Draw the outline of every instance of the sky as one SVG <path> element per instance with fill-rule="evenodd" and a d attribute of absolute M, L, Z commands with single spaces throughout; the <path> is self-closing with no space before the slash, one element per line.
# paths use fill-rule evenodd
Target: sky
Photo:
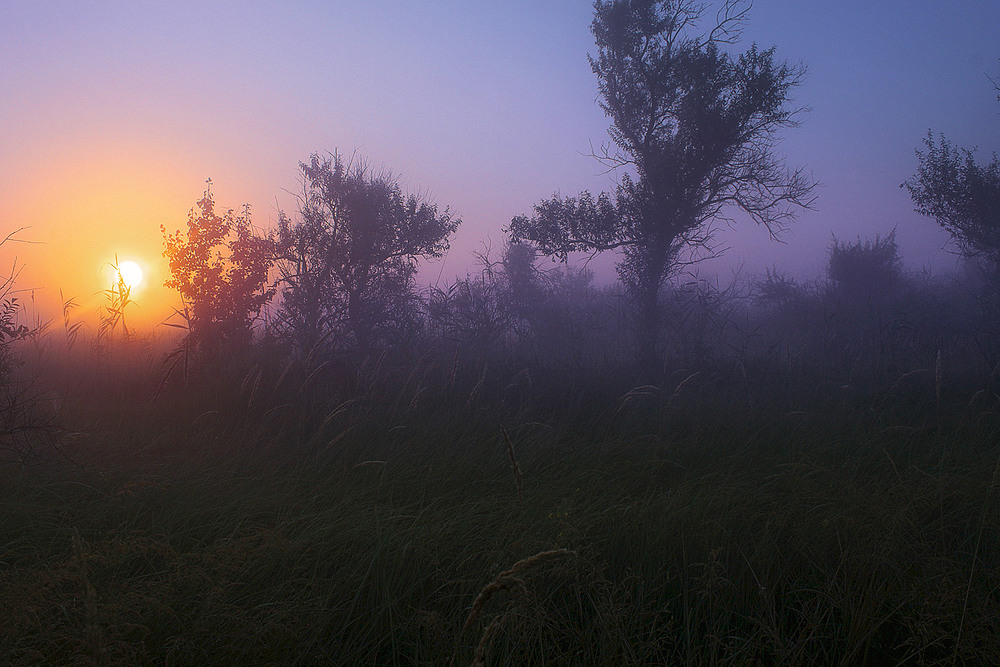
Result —
<path fill-rule="evenodd" d="M 180 299 L 161 285 L 167 277 L 160 229 L 181 230 L 210 177 L 217 206 L 236 209 L 249 202 L 256 227 L 273 227 L 280 210 L 295 213 L 300 163 L 314 153 L 354 153 L 397 174 L 402 186 L 457 214 L 464 221 L 445 260 L 422 268 L 424 282 L 447 281 L 474 269 L 473 252 L 502 248 L 507 223 L 546 196 L 613 189 L 616 176 L 588 155 L 610 140 L 587 55 L 594 52 L 591 3 L 579 0 L 300 2 L 131 2 L 4 0 L 0 10 L 0 231 L 23 230 L 0 248 L 0 269 L 22 268 L 16 282 L 37 317 L 55 317 L 61 294 L 78 302 L 74 317 L 95 323 L 113 260 L 138 262 L 146 276 L 135 290 L 130 322 L 150 327 L 165 319 Z M 802 212 L 779 243 L 744 220 L 720 234 L 728 252 L 699 270 L 722 277 L 776 267 L 805 279 L 821 274 L 832 237 L 850 241 L 895 231 L 906 266 L 946 271 L 957 263 L 935 221 L 917 215 L 901 183 L 916 171 L 915 150 L 929 131 L 943 132 L 954 145 L 978 149 L 982 162 L 1000 148 L 1000 103 L 989 77 L 1000 78 L 1000 1 L 854 0 L 834 3 L 796 0 L 756 0 L 740 46 L 776 46 L 778 57 L 807 66 L 806 80 L 794 93 L 795 103 L 810 108 L 799 127 L 785 131 L 780 149 L 790 167 L 801 166 L 819 182 L 815 210 Z M 612 281 L 611 258 L 593 262 L 599 281 Z"/>

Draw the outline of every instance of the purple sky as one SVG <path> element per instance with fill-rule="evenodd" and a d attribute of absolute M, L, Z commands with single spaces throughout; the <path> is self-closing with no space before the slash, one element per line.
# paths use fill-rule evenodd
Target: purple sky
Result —
<path fill-rule="evenodd" d="M 145 265 L 151 283 L 163 281 L 160 224 L 179 229 L 211 176 L 218 203 L 234 207 L 250 201 L 258 226 L 271 225 L 280 206 L 293 211 L 299 163 L 313 152 L 354 151 L 400 175 L 402 184 L 459 213 L 464 221 L 442 272 L 446 279 L 464 271 L 486 238 L 499 248 L 506 223 L 546 196 L 612 188 L 612 178 L 586 153 L 607 140 L 608 121 L 597 104 L 597 85 L 585 56 L 595 50 L 589 28 L 593 10 L 587 1 L 535 2 L 61 2 L 7 0 L 0 5 L 0 216 L 4 230 L 30 226 L 21 236 L 41 243 L 0 249 L 6 265 L 17 255 L 26 266 L 20 284 L 40 288 L 40 300 L 57 298 L 59 288 L 85 301 L 101 288 L 100 267 L 117 253 Z M 725 274 L 742 262 L 750 272 L 776 265 L 805 278 L 821 272 L 832 233 L 845 240 L 896 230 L 908 266 L 952 267 L 955 260 L 940 248 L 947 238 L 931 220 L 916 215 L 900 183 L 915 171 L 914 153 L 928 129 L 944 132 L 955 145 L 979 148 L 982 161 L 1000 147 L 1000 105 L 987 75 L 1000 76 L 1000 3 L 995 0 L 806 2 L 789 0 L 757 0 L 744 34 L 744 49 L 752 40 L 808 67 L 809 75 L 794 97 L 812 110 L 781 146 L 790 165 L 805 165 L 821 184 L 815 211 L 803 212 L 780 245 L 747 224 L 722 234 L 730 252 L 705 268 Z M 150 286 L 148 316 L 153 318 L 171 298 Z M 443 269 L 437 265 L 423 272 L 431 280 Z"/>

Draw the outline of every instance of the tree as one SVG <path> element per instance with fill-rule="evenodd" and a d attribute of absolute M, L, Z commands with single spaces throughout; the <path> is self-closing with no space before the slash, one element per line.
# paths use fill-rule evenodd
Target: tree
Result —
<path fill-rule="evenodd" d="M 163 256 L 168 260 L 171 276 L 164 285 L 179 292 L 185 305 L 186 327 L 192 346 L 211 355 L 222 345 L 243 346 L 251 340 L 253 323 L 263 307 L 274 294 L 274 289 L 267 287 L 268 275 L 275 253 L 275 241 L 269 236 L 259 236 L 252 231 L 249 205 L 245 205 L 238 216 L 230 208 L 220 215 L 216 211 L 209 179 L 204 195 L 189 213 L 186 235 L 179 230 L 171 234 L 161 225 L 164 242 Z"/>
<path fill-rule="evenodd" d="M 832 285 L 840 294 L 853 299 L 869 299 L 889 295 L 902 279 L 902 262 L 893 230 L 884 238 L 876 235 L 874 240 L 843 242 L 835 238 L 830 246 L 827 272 Z"/>
<path fill-rule="evenodd" d="M 531 241 L 544 252 L 566 258 L 568 252 L 622 249 L 624 256 L 618 267 L 619 275 L 639 306 L 639 360 L 647 370 L 654 367 L 660 310 L 659 292 L 665 280 L 681 263 L 683 250 L 710 246 L 713 221 L 732 221 L 730 212 L 736 208 L 776 235 L 792 215 L 793 207 L 811 206 L 813 185 L 800 170 L 788 171 L 774 153 L 778 129 L 795 126 L 798 109 L 790 107 L 789 93 L 804 77 L 804 68 L 776 61 L 773 48 L 761 51 L 755 46 L 735 57 L 722 49 L 738 40 L 749 6 L 738 0 L 727 0 L 709 32 L 695 32 L 707 7 L 689 0 L 597 0 L 592 28 L 599 53 L 589 61 L 599 83 L 603 111 L 612 119 L 611 136 L 619 151 L 613 154 L 606 148 L 598 158 L 613 168 L 624 167 L 626 171 L 613 195 L 583 193 L 577 198 L 554 197 L 535 205 L 533 217 L 515 216 L 509 230 L 513 239 Z"/>
<path fill-rule="evenodd" d="M 516 312 L 523 316 L 542 298 L 542 287 L 540 283 L 540 274 L 535 265 L 537 254 L 535 247 L 522 243 L 509 243 L 504 250 L 501 262 L 506 283 L 506 289 L 511 305 Z"/>
<path fill-rule="evenodd" d="M 908 191 L 919 213 L 933 218 L 948 232 L 964 256 L 984 258 L 993 270 L 1000 270 L 1000 163 L 995 152 L 991 163 L 980 167 L 975 160 L 974 151 L 953 147 L 942 134 L 936 143 L 930 131 L 924 141 L 926 152 L 916 150 L 919 166 L 915 175 L 902 184 Z"/>
<path fill-rule="evenodd" d="M 439 257 L 449 248 L 449 239 L 461 222 L 446 209 L 440 214 L 436 206 L 415 195 L 404 195 L 395 177 L 387 171 L 375 172 L 364 163 L 348 164 L 336 153 L 326 159 L 314 154 L 308 164 L 300 163 L 305 189 L 300 201 L 300 221 L 293 223 L 283 215 L 279 221 L 280 269 L 284 288 L 279 316 L 287 331 L 306 352 L 331 332 L 352 337 L 358 350 L 371 351 L 380 336 L 385 337 L 413 308 L 409 307 L 417 258 Z"/>

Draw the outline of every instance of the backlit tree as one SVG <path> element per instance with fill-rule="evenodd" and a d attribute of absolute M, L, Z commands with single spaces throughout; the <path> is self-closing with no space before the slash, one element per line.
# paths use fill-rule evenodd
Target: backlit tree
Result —
<path fill-rule="evenodd" d="M 272 237 L 258 235 L 252 230 L 249 205 L 245 205 L 238 216 L 230 209 L 217 213 L 209 179 L 204 195 L 189 213 L 186 234 L 179 231 L 170 234 L 161 226 L 164 242 L 163 256 L 168 260 L 171 277 L 163 284 L 178 291 L 185 306 L 186 327 L 193 346 L 209 354 L 223 345 L 241 346 L 249 343 L 252 335 L 252 324 L 275 291 L 268 287 L 268 273 L 273 261 L 276 246 Z"/>
<path fill-rule="evenodd" d="M 330 334 L 337 334 L 338 342 L 351 341 L 356 349 L 371 351 L 414 313 L 413 279 L 418 258 L 439 257 L 449 246 L 449 238 L 461 222 L 446 209 L 440 213 L 435 205 L 413 194 L 404 194 L 394 176 L 386 171 L 375 171 L 363 163 L 347 164 L 338 153 L 328 157 L 312 156 L 310 162 L 300 164 L 305 184 L 297 222 L 282 216 L 278 226 L 282 261 L 279 266 L 284 288 L 279 316 L 289 335 L 306 351 Z"/>
<path fill-rule="evenodd" d="M 617 270 L 638 305 L 639 358 L 648 373 L 655 365 L 660 314 L 659 291 L 669 275 L 680 265 L 683 250 L 710 246 L 713 221 L 730 220 L 737 210 L 776 234 L 791 217 L 795 208 L 811 205 L 813 183 L 798 170 L 789 171 L 775 154 L 778 130 L 796 125 L 797 108 L 790 104 L 790 91 L 803 80 L 804 68 L 776 60 L 773 48 L 762 50 L 754 46 L 736 56 L 724 49 L 737 41 L 750 5 L 734 0 L 725 3 L 708 31 L 697 28 L 708 7 L 689 0 L 598 0 L 592 25 L 598 51 L 589 61 L 599 81 L 602 108 L 613 122 L 609 132 L 618 150 L 605 149 L 599 158 L 611 166 L 625 168 L 615 193 L 564 198 L 557 195 L 534 206 L 534 215 L 514 217 L 509 230 L 513 239 L 534 242 L 543 252 L 566 258 L 568 252 L 621 249 L 624 255 Z"/>

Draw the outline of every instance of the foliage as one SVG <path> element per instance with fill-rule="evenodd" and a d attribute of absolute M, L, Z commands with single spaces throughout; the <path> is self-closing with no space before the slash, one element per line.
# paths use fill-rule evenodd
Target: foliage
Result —
<path fill-rule="evenodd" d="M 43 397 L 36 383 L 37 377 L 41 373 L 36 369 L 28 373 L 21 372 L 25 361 L 24 349 L 19 343 L 26 341 L 37 341 L 45 332 L 48 325 L 37 320 L 30 326 L 21 322 L 24 312 L 24 306 L 17 294 L 16 283 L 22 267 L 15 258 L 8 275 L 0 276 L 0 463 L 10 461 L 23 461 L 35 458 L 40 441 L 47 439 L 53 429 L 46 415 L 40 415 L 37 404 Z M 0 248 L 11 242 L 24 242 L 16 236 L 23 229 L 16 229 L 0 239 Z"/>
<path fill-rule="evenodd" d="M 857 241 L 853 243 L 842 242 L 834 238 L 829 250 L 828 269 L 828 277 L 837 290 L 842 293 L 860 298 L 891 292 L 901 279 L 902 265 L 894 230 L 887 236 L 882 238 L 877 235 L 873 240 Z"/>
<path fill-rule="evenodd" d="M 599 53 L 589 61 L 598 78 L 603 108 L 612 121 L 611 135 L 620 152 L 612 155 L 606 148 L 601 159 L 610 166 L 628 168 L 613 195 L 582 193 L 577 199 L 557 196 L 536 205 L 533 217 L 516 216 L 509 227 L 513 239 L 533 242 L 544 252 L 565 258 L 568 252 L 622 249 L 625 255 L 618 268 L 623 281 L 640 303 L 640 358 L 649 363 L 655 355 L 659 289 L 679 264 L 683 249 L 711 248 L 712 222 L 731 219 L 729 211 L 735 208 L 776 234 L 792 214 L 792 206 L 810 206 L 812 185 L 800 171 L 787 171 L 774 152 L 777 130 L 795 125 L 796 109 L 789 106 L 791 90 L 802 80 L 804 69 L 775 60 L 774 49 L 760 50 L 755 46 L 735 58 L 721 47 L 737 40 L 749 6 L 726 1 L 715 26 L 705 34 L 695 32 L 706 7 L 681 0 L 609 0 L 596 2 L 592 27 Z"/>
<path fill-rule="evenodd" d="M 432 286 L 425 292 L 424 307 L 433 334 L 471 347 L 481 354 L 489 350 L 504 350 L 505 354 L 511 351 L 511 343 L 523 343 L 537 323 L 537 314 L 546 308 L 547 292 L 543 275 L 535 266 L 536 250 L 527 244 L 507 243 L 499 260 L 493 258 L 490 246 L 476 253 L 479 272 L 456 280 L 445 287 Z"/>
<path fill-rule="evenodd" d="M 170 234 L 161 226 L 164 242 L 164 257 L 168 260 L 171 276 L 165 283 L 167 287 L 177 289 L 185 305 L 186 323 L 180 326 L 188 331 L 189 341 L 195 348 L 211 353 L 223 345 L 242 346 L 250 342 L 253 323 L 263 307 L 274 294 L 274 289 L 267 287 L 268 275 L 275 253 L 275 242 L 270 236 L 259 236 L 252 230 L 249 205 L 245 205 L 238 216 L 230 208 L 220 215 L 216 210 L 210 179 L 203 196 L 189 214 L 186 235 L 180 231 Z"/>
<path fill-rule="evenodd" d="M 541 293 L 541 280 L 540 273 L 536 267 L 537 253 L 533 246 L 521 243 L 509 243 L 506 248 L 501 261 L 504 275 L 508 284 L 509 298 L 514 309 L 522 313 L 528 310 L 533 302 L 537 301 Z"/>
<path fill-rule="evenodd" d="M 34 332 L 25 325 L 18 322 L 18 317 L 21 310 L 21 305 L 14 289 L 18 275 L 22 267 L 18 265 L 16 258 L 8 275 L 0 277 L 0 349 L 5 350 L 10 343 L 32 336 Z M 7 234 L 0 242 L 0 247 L 17 240 L 16 235 L 23 230 L 19 229 Z"/>
<path fill-rule="evenodd" d="M 976 163 L 974 151 L 953 147 L 943 135 L 936 142 L 930 132 L 924 140 L 926 151 L 916 151 L 919 164 L 917 173 L 903 184 L 908 191 L 919 213 L 933 218 L 949 232 L 963 254 L 970 257 L 982 256 L 995 268 L 1000 269 L 1000 163 L 995 153 L 991 162 L 982 167 Z"/>
<path fill-rule="evenodd" d="M 975 150 L 954 147 L 942 134 L 936 142 L 930 131 L 924 141 L 926 151 L 917 150 L 918 172 L 900 186 L 907 189 L 919 213 L 932 217 L 950 234 L 953 242 L 965 257 L 973 260 L 969 266 L 980 272 L 975 290 L 979 304 L 974 336 L 978 349 L 990 370 L 988 387 L 994 388 L 1000 384 L 1000 347 L 997 342 L 1000 329 L 1000 163 L 995 152 L 989 164 L 981 166 L 975 161 Z"/>
<path fill-rule="evenodd" d="M 387 171 L 376 172 L 363 162 L 348 164 L 338 153 L 324 159 L 314 154 L 308 164 L 300 163 L 305 185 L 297 223 L 284 216 L 279 220 L 280 268 L 284 289 L 278 318 L 288 336 L 294 338 L 299 348 L 308 351 L 321 340 L 334 334 L 340 344 L 350 336 L 358 349 L 369 350 L 388 337 L 393 337 L 393 329 L 416 311 L 413 305 L 413 281 L 417 258 L 439 257 L 449 248 L 448 240 L 461 222 L 446 209 L 440 214 L 436 206 L 415 195 L 404 195 L 395 177 Z"/>
<path fill-rule="evenodd" d="M 485 269 L 477 275 L 468 275 L 463 279 L 458 279 L 444 288 L 432 286 L 428 291 L 425 304 L 428 316 L 435 329 L 444 338 L 473 346 L 480 351 L 504 345 L 512 331 L 515 315 L 506 287 L 491 270 Z"/>
<path fill-rule="evenodd" d="M 778 308 L 785 307 L 804 298 L 804 290 L 797 280 L 783 273 L 776 268 L 766 270 L 764 278 L 754 282 L 755 294 L 754 296 L 756 303 L 765 307 Z"/>
<path fill-rule="evenodd" d="M 594 288 L 588 271 L 537 271 L 530 249 L 512 246 L 455 289 L 455 348 L 434 343 L 405 361 L 389 353 L 311 363 L 260 345 L 242 382 L 205 377 L 149 400 L 154 364 L 112 355 L 82 354 L 70 373 L 39 358 L 45 381 L 65 400 L 50 446 L 72 455 L 8 467 L 0 457 L 0 544 L 6 545 L 0 577 L 0 654 L 15 664 L 267 664 L 285 661 L 355 664 L 884 664 L 995 664 L 1000 659 L 994 583 L 998 551 L 998 397 L 978 384 L 959 286 L 901 273 L 884 307 L 858 310 L 833 284 L 795 282 L 772 272 L 752 294 L 748 282 L 720 285 L 696 277 L 661 291 L 667 313 L 660 332 L 671 345 L 661 386 L 636 386 L 617 356 L 618 294 Z M 894 238 L 836 244 L 847 256 L 881 268 L 897 265 Z M 479 320 L 495 329 L 459 328 Z M 530 296 L 516 309 L 518 290 Z"/>
<path fill-rule="evenodd" d="M 14 371 L 22 361 L 15 349 L 15 344 L 19 341 L 27 339 L 37 334 L 37 329 L 30 329 L 19 321 L 22 307 L 17 296 L 10 295 L 17 273 L 12 271 L 12 275 L 0 282 L 0 454 L 4 454 L 12 445 L 16 445 L 17 436 L 24 431 L 31 420 L 26 413 L 27 404 L 32 396 L 20 386 Z"/>
<path fill-rule="evenodd" d="M 23 339 L 29 336 L 31 332 L 27 326 L 18 322 L 18 314 L 22 310 L 17 297 L 11 296 L 3 299 L 0 303 L 0 345 L 6 345 L 14 341 Z"/>

